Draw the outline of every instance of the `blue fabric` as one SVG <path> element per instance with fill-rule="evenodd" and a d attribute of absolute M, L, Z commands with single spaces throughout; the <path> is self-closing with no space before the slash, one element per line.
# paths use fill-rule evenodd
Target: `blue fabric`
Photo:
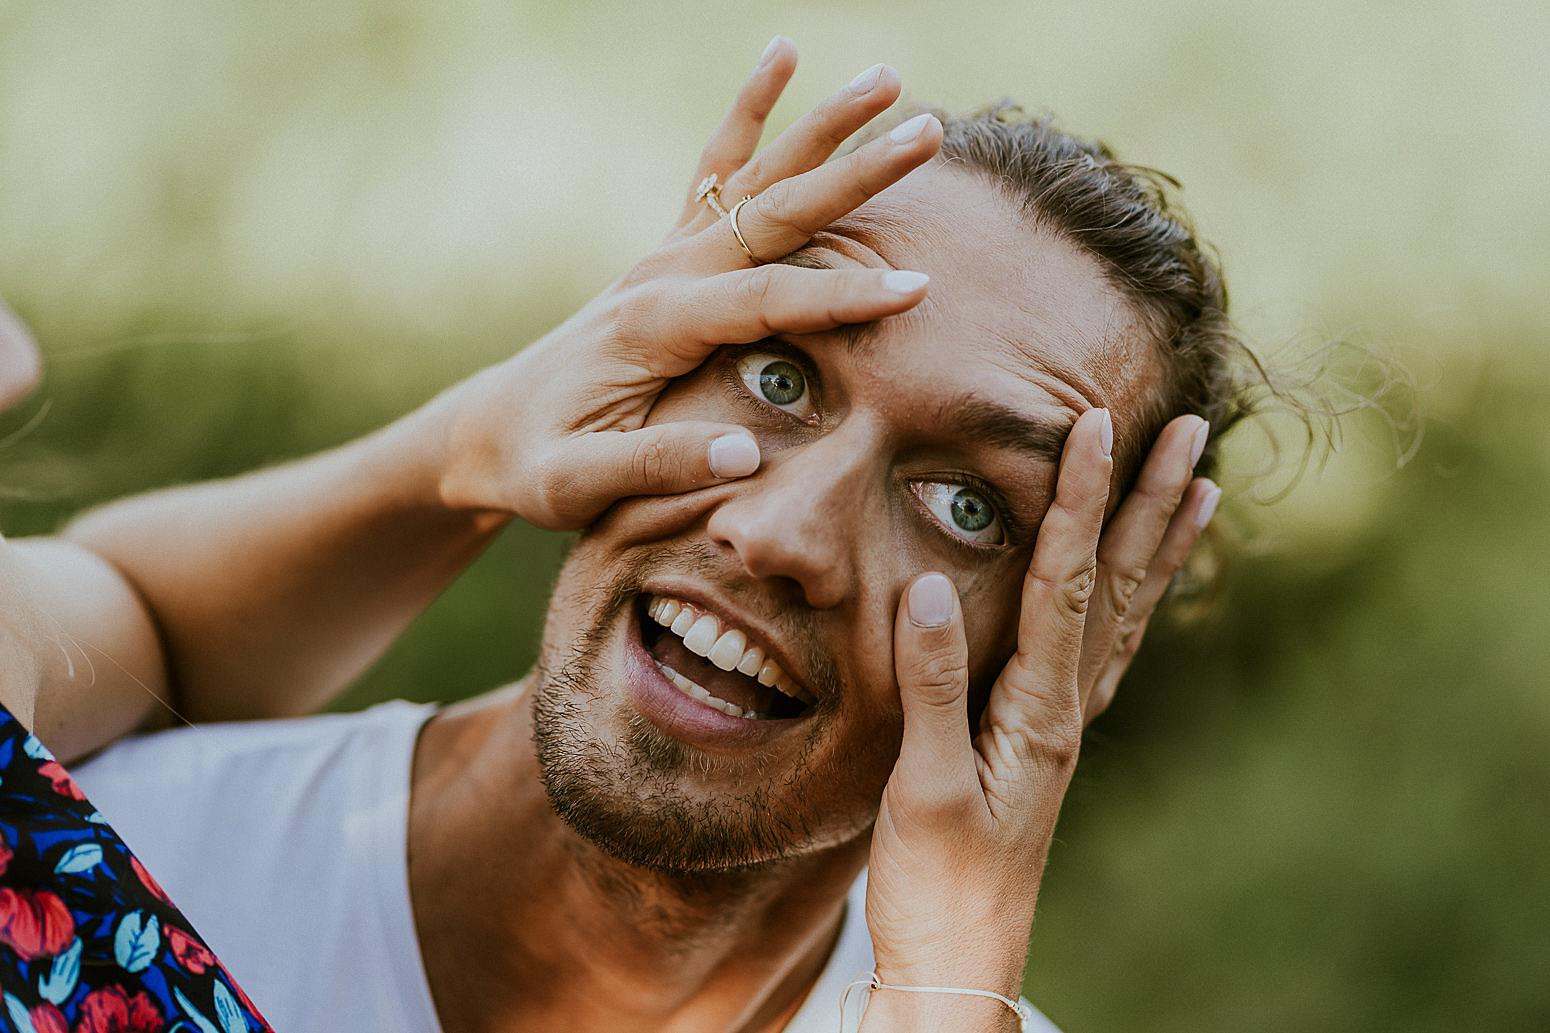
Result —
<path fill-rule="evenodd" d="M 21 1033 L 274 1033 L 190 924 L 45 747 L 0 706 L 0 991 L 0 1029 Z"/>

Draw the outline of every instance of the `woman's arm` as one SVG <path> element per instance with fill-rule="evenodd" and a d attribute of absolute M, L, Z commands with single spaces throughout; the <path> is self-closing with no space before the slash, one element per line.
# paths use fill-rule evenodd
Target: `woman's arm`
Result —
<path fill-rule="evenodd" d="M 72 545 L 118 574 L 124 583 L 111 593 L 128 618 L 115 621 L 105 605 L 82 615 L 78 639 L 101 633 L 123 643 L 125 625 L 158 637 L 165 650 L 165 668 L 138 672 L 181 716 L 194 721 L 300 714 L 320 707 L 357 677 L 491 540 L 507 516 L 494 512 L 448 508 L 439 498 L 440 430 L 418 412 L 371 435 L 325 453 L 241 477 L 163 491 L 111 504 L 74 520 L 63 532 L 64 541 L 19 542 L 19 548 L 62 559 Z M 50 565 L 50 580 L 76 597 L 93 590 L 107 595 L 108 574 L 74 592 L 67 582 L 86 563 Z M 142 692 L 142 716 L 155 716 L 155 700 Z M 150 646 L 138 643 L 130 656 L 153 656 Z"/>
<path fill-rule="evenodd" d="M 163 660 L 157 635 L 142 604 L 113 565 L 86 549 L 68 542 L 50 540 L 8 541 L 0 537 L 0 703 L 67 761 L 138 727 L 166 691 Z"/>

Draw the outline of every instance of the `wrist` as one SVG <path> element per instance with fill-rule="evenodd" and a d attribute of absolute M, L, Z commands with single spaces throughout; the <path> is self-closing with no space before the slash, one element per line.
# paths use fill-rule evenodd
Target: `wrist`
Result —
<path fill-rule="evenodd" d="M 439 394 L 424 405 L 378 431 L 364 442 L 372 451 L 371 466 L 387 469 L 390 479 L 401 486 L 400 501 L 413 508 L 438 511 L 496 529 L 510 519 L 511 513 L 478 504 L 466 489 L 471 479 L 466 470 L 475 457 L 476 443 L 458 440 L 457 417 L 471 382 L 465 381 Z"/>
<path fill-rule="evenodd" d="M 1022 1018 L 1003 1002 L 976 995 L 937 993 L 915 993 L 890 990 L 886 986 L 869 992 L 857 1033 L 936 1033 L 950 1029 L 958 1033 L 1020 1033 Z M 1019 994 L 1014 991 L 1006 996 L 1017 1001 Z"/>
<path fill-rule="evenodd" d="M 935 932 L 882 941 L 874 934 L 875 971 L 883 984 L 967 987 L 995 992 L 1016 999 L 1022 985 L 1033 921 L 1032 907 L 1010 906 L 1007 894 L 1002 894 L 982 908 L 953 907 L 948 921 L 935 923 Z"/>

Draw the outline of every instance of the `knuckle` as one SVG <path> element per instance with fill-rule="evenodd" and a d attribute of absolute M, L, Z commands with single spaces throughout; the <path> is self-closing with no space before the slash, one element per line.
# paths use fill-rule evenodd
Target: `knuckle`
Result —
<path fill-rule="evenodd" d="M 726 194 L 738 197 L 745 193 L 758 193 L 757 187 L 764 180 L 766 163 L 761 156 L 755 156 L 739 169 L 737 173 L 730 178 L 724 190 Z"/>
<path fill-rule="evenodd" d="M 772 189 L 758 196 L 760 200 L 757 204 L 757 213 L 760 218 L 776 228 L 799 232 L 805 232 L 799 224 L 798 210 L 791 189 Z"/>
<path fill-rule="evenodd" d="M 1145 578 L 1146 571 L 1132 564 L 1115 566 L 1107 572 L 1106 585 L 1108 599 L 1114 615 L 1119 616 L 1126 613 Z"/>
<path fill-rule="evenodd" d="M 1072 616 L 1086 616 L 1097 581 L 1095 562 L 1087 562 L 1063 581 L 1059 595 L 1060 602 Z"/>
<path fill-rule="evenodd" d="M 1083 723 L 1079 702 L 1073 699 L 1071 707 L 1063 709 L 1058 718 L 1041 727 L 1030 736 L 1029 750 L 1039 758 L 1061 770 L 1067 770 L 1075 765 L 1080 750 L 1083 731 Z"/>
<path fill-rule="evenodd" d="M 561 471 L 564 467 L 548 462 L 538 465 L 528 494 L 530 511 L 524 514 L 525 518 L 537 526 L 549 529 L 561 528 L 569 525 L 575 501 L 575 496 L 571 483 Z"/>
<path fill-rule="evenodd" d="M 663 275 L 672 266 L 675 256 L 669 248 L 662 248 L 644 257 L 626 274 L 621 283 L 627 290 L 638 286 Z"/>
<path fill-rule="evenodd" d="M 961 694 L 965 683 L 965 674 L 961 659 L 949 650 L 934 650 L 917 657 L 911 665 L 908 675 L 909 684 L 925 702 L 941 704 L 955 702 Z"/>
<path fill-rule="evenodd" d="M 769 266 L 760 266 L 741 277 L 738 283 L 739 300 L 742 305 L 752 310 L 761 310 L 769 303 L 775 284 L 774 274 Z"/>
<path fill-rule="evenodd" d="M 648 440 L 637 445 L 631 457 L 630 470 L 633 484 L 650 489 L 658 489 L 671 482 L 680 469 L 677 458 L 665 444 L 658 440 Z"/>
<path fill-rule="evenodd" d="M 1148 508 L 1169 514 L 1177 508 L 1184 486 L 1170 482 L 1166 483 L 1153 480 L 1143 477 L 1132 488 L 1131 493 L 1147 504 Z"/>
<path fill-rule="evenodd" d="M 616 299 L 609 314 L 605 332 L 608 339 L 621 343 L 633 343 L 643 338 L 651 322 L 655 300 L 652 294 L 638 285 L 621 293 Z"/>
<path fill-rule="evenodd" d="M 1126 661 L 1134 656 L 1139 649 L 1142 637 L 1141 633 L 1142 623 L 1131 619 L 1126 619 L 1121 625 L 1116 635 L 1112 650 L 1113 657 L 1120 661 Z"/>

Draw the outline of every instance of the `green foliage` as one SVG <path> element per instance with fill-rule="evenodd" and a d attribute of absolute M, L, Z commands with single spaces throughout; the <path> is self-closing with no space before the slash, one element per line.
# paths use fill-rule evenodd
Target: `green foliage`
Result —
<path fill-rule="evenodd" d="M 1214 610 L 1195 624 L 1160 621 L 1113 709 L 1092 731 L 1051 862 L 1029 969 L 1030 996 L 1069 1031 L 1543 1030 L 1550 1027 L 1550 692 L 1550 591 L 1550 388 L 1545 93 L 1530 75 L 1550 29 L 1544 4 L 1432 5 L 1425 13 L 1323 0 L 1297 5 L 998 3 L 960 14 L 930 3 L 762 6 L 708 16 L 699 5 L 443 5 L 344 1 L 312 7 L 22 4 L 0 7 L 0 292 L 38 327 L 51 373 L 37 402 L 0 419 L 0 438 L 35 424 L 0 449 L 0 528 L 13 535 L 47 531 L 82 506 L 144 488 L 242 471 L 339 442 L 400 413 L 459 376 L 532 340 L 652 244 L 670 222 L 702 135 L 770 32 L 793 34 L 807 55 L 779 125 L 876 59 L 896 62 L 914 97 L 964 107 L 1009 94 L 1114 140 L 1123 156 L 1179 174 L 1205 233 L 1221 247 L 1238 307 L 1259 340 L 1319 344 L 1329 326 L 1396 347 L 1418 379 L 1427 435 L 1415 460 L 1397 473 L 1381 427 L 1358 420 L 1346 448 L 1268 513 L 1246 500 L 1278 478 L 1253 476 L 1264 449 L 1230 442 L 1224 521 L 1243 537 Z M 526 668 L 563 538 L 513 528 L 339 705 L 389 698 L 452 699 L 501 684 Z"/>

